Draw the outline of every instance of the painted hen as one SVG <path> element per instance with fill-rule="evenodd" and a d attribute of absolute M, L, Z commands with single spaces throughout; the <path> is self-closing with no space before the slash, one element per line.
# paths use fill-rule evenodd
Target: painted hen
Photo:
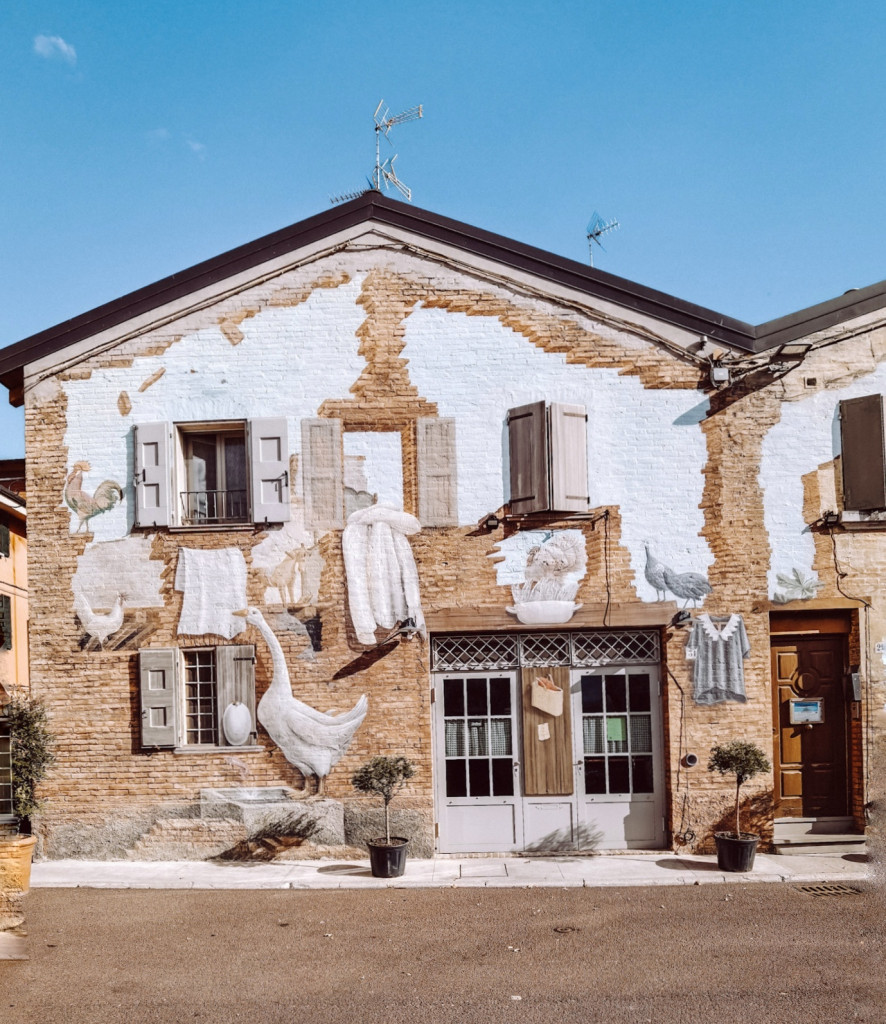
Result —
<path fill-rule="evenodd" d="M 113 508 L 122 498 L 122 487 L 113 480 L 106 480 L 99 484 L 92 495 L 83 490 L 83 474 L 90 471 L 91 467 L 88 461 L 78 461 L 73 467 L 66 479 L 64 490 L 64 501 L 77 515 L 79 523 L 76 533 L 84 528 L 92 518 Z"/>
<path fill-rule="evenodd" d="M 85 632 L 93 639 L 98 639 L 100 648 L 104 648 L 104 642 L 121 628 L 124 620 L 124 594 L 118 594 L 110 613 L 97 613 L 93 611 L 89 602 L 85 595 L 81 593 L 75 593 L 74 600 L 74 605 L 77 616 Z"/>

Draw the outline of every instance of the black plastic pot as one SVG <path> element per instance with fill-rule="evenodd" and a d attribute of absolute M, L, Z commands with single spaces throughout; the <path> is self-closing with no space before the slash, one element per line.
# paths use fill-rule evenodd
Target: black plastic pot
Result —
<path fill-rule="evenodd" d="M 409 840 L 405 838 L 391 836 L 391 846 L 383 839 L 379 839 L 368 841 L 371 870 L 373 877 L 386 878 L 401 877 L 405 870 L 408 844 Z"/>
<path fill-rule="evenodd" d="M 717 863 L 720 870 L 732 872 L 749 872 L 753 867 L 756 850 L 759 842 L 759 836 L 748 833 L 741 833 L 740 838 L 736 838 L 734 833 L 715 833 L 715 838 L 717 853 Z"/>

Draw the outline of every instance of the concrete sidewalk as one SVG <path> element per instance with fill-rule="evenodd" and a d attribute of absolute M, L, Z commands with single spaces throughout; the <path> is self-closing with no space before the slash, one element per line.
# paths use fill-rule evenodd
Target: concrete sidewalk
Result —
<path fill-rule="evenodd" d="M 539 858 L 500 857 L 409 859 L 404 876 L 393 879 L 372 878 L 368 860 L 311 860 L 249 864 L 190 861 L 112 861 L 46 860 L 33 863 L 31 883 L 33 888 L 87 887 L 91 888 L 222 889 L 342 889 L 462 887 L 606 887 L 763 882 L 815 883 L 822 882 L 852 884 L 866 879 L 868 870 L 863 854 L 790 856 L 758 854 L 751 873 L 728 873 L 718 870 L 715 857 L 658 853 L 581 857 L 560 856 Z"/>

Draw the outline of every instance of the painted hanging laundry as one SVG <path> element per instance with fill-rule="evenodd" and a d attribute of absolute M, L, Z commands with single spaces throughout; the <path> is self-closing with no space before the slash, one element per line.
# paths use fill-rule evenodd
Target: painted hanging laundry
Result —
<path fill-rule="evenodd" d="M 342 544 L 348 590 L 348 601 L 352 621 L 360 643 L 370 645 L 376 642 L 375 632 L 377 628 L 390 629 L 410 618 L 421 635 L 425 635 L 425 624 L 421 606 L 417 568 L 407 536 L 420 532 L 421 526 L 416 517 L 390 506 L 377 504 L 351 513 L 342 535 Z"/>
<path fill-rule="evenodd" d="M 246 606 L 246 588 L 247 570 L 242 552 L 237 548 L 210 550 L 180 548 L 175 580 L 175 589 L 184 593 L 177 633 L 193 635 L 213 634 L 231 639 L 246 629 L 243 618 L 232 614 Z"/>
<path fill-rule="evenodd" d="M 687 657 L 694 653 L 694 698 L 697 704 L 709 705 L 727 701 L 746 702 L 743 661 L 750 655 L 750 647 L 743 619 L 740 615 L 714 616 L 704 613 L 696 618 L 687 643 Z"/>

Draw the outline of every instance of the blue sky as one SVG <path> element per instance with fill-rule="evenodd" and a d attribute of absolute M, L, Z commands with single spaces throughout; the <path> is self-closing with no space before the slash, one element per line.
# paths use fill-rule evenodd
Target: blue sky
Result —
<path fill-rule="evenodd" d="M 399 176 L 413 188 L 414 204 L 582 261 L 588 259 L 584 230 L 593 210 L 621 222 L 595 264 L 611 272 L 756 323 L 886 278 L 882 239 L 886 217 L 884 116 L 886 5 L 877 2 L 616 0 L 404 3 L 154 0 L 125 5 L 115 0 L 7 1 L 0 9 L 2 97 L 0 345 L 8 344 L 153 281 L 329 207 L 329 196 L 361 187 L 374 159 L 373 110 L 382 96 L 394 111 L 423 103 L 424 119 L 393 131 Z M 20 413 L 6 408 L 0 410 L 0 458 L 23 454 Z"/>

